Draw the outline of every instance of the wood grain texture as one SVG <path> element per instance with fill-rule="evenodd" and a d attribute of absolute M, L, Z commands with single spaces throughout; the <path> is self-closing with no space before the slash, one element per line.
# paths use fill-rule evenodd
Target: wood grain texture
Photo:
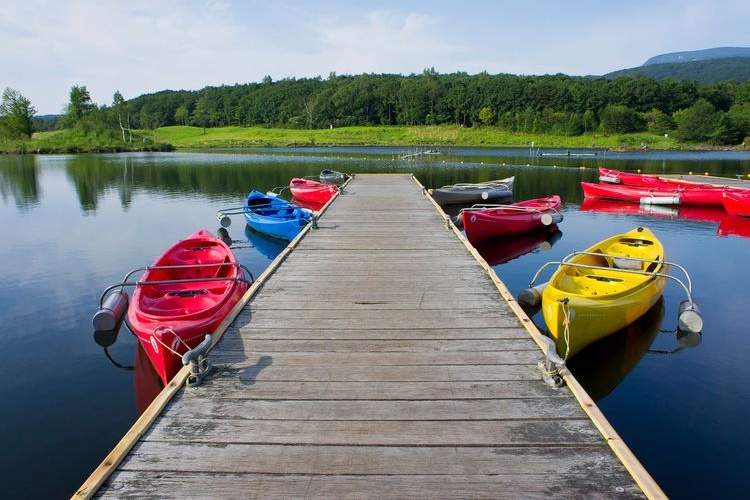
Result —
<path fill-rule="evenodd" d="M 408 175 L 357 175 L 326 209 L 316 229 L 310 230 L 261 286 L 209 354 L 214 370 L 200 387 L 180 390 L 96 494 L 103 497 L 228 498 L 644 498 L 644 493 L 567 387 L 555 389 L 544 384 L 536 365 L 543 357 L 524 325 L 529 319 L 517 316 L 486 271 L 448 225 L 418 184 Z"/>

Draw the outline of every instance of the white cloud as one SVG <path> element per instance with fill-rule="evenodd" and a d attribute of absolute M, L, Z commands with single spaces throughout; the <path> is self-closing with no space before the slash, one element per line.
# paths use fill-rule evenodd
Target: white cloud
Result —
<path fill-rule="evenodd" d="M 326 76 L 332 71 L 341 74 L 380 73 L 418 73 L 431 66 L 441 73 L 457 71 L 524 74 L 565 73 L 574 75 L 599 74 L 642 64 L 646 59 L 661 53 L 721 46 L 750 46 L 750 36 L 744 24 L 750 16 L 750 2 L 696 0 L 569 1 L 486 2 L 470 6 L 446 1 L 319 1 L 283 0 L 272 2 L 257 0 L 131 0 L 124 2 L 89 0 L 5 0 L 0 21 L 0 65 L 3 69 L 0 86 L 18 89 L 42 113 L 63 111 L 72 85 L 86 85 L 96 103 L 109 104 L 116 89 L 127 98 L 167 89 L 198 89 L 206 86 L 260 81 L 267 74 L 273 78 Z"/>

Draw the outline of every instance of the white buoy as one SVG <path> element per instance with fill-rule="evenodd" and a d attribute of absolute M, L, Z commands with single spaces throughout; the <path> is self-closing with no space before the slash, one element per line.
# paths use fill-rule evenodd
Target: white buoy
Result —
<path fill-rule="evenodd" d="M 553 224 L 558 224 L 563 220 L 563 216 L 560 212 L 556 212 L 552 214 L 546 213 L 541 216 L 541 221 L 545 226 L 549 226 Z"/>
<path fill-rule="evenodd" d="M 685 332 L 700 333 L 703 328 L 703 322 L 697 303 L 693 301 L 684 300 L 679 304 L 678 326 L 678 330 Z"/>
<path fill-rule="evenodd" d="M 481 198 L 484 200 L 487 200 L 489 197 L 489 193 L 487 191 L 483 191 L 481 194 Z"/>
<path fill-rule="evenodd" d="M 114 330 L 125 312 L 127 308 L 129 300 L 128 295 L 122 291 L 115 291 L 108 295 L 101 306 L 94 315 L 92 319 L 92 324 L 95 331 L 103 331 Z"/>
<path fill-rule="evenodd" d="M 530 287 L 519 292 L 518 298 L 518 302 L 521 306 L 528 307 L 535 307 L 541 304 L 542 299 L 542 295 L 543 289 L 547 284 L 546 282 L 532 287 Z"/>

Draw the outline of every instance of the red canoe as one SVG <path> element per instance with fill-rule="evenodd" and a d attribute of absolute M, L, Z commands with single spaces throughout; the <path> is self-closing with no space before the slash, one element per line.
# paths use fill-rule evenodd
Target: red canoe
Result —
<path fill-rule="evenodd" d="M 731 190 L 748 190 L 748 182 L 744 180 L 717 176 L 685 174 L 666 174 L 662 175 L 654 174 L 645 174 L 621 171 L 604 167 L 599 167 L 599 181 L 620 184 L 642 186 L 652 186 L 655 181 L 666 183 L 670 186 L 678 185 L 687 189 L 694 188 L 727 188 Z"/>
<path fill-rule="evenodd" d="M 166 250 L 141 277 L 136 285 L 127 315 L 129 325 L 140 341 L 153 366 L 166 386 L 182 365 L 182 355 L 202 342 L 207 334 L 212 333 L 248 289 L 248 280 L 230 248 L 222 241 L 204 230 L 200 230 Z"/>
<path fill-rule="evenodd" d="M 627 185 L 636 186 L 648 186 L 648 180 L 653 179 L 658 179 L 658 176 L 654 175 L 626 172 L 603 167 L 599 167 L 599 178 L 600 182 L 606 183 Z"/>
<path fill-rule="evenodd" d="M 727 191 L 724 192 L 722 201 L 725 209 L 729 214 L 740 216 L 750 217 L 750 192 Z"/>
<path fill-rule="evenodd" d="M 676 188 L 689 189 L 721 189 L 725 187 L 706 183 L 700 183 L 669 177 L 660 176 L 655 174 L 645 174 L 621 171 L 604 167 L 599 167 L 599 180 L 602 182 L 631 186 L 655 188 L 678 189 Z"/>
<path fill-rule="evenodd" d="M 625 201 L 637 203 L 669 205 L 679 205 L 681 202 L 680 195 L 673 193 L 655 192 L 655 190 L 649 188 L 608 183 L 604 182 L 596 183 L 580 182 L 585 198 L 592 198 Z"/>
<path fill-rule="evenodd" d="M 661 191 L 673 192 L 681 196 L 681 204 L 688 205 L 709 205 L 722 206 L 722 192 L 732 188 L 711 184 L 694 182 L 666 177 L 661 177 L 656 175 L 625 172 L 599 166 L 600 179 L 601 183 L 646 188 Z"/>
<path fill-rule="evenodd" d="M 561 200 L 559 196 L 555 195 L 549 197 L 532 199 L 507 205 L 487 206 L 478 205 L 461 211 L 464 230 L 468 239 L 472 244 L 494 238 L 520 234 L 545 229 L 562 220 L 561 207 Z"/>
<path fill-rule="evenodd" d="M 721 200 L 722 188 L 700 189 L 683 189 L 679 187 L 651 187 L 624 185 L 605 182 L 593 183 L 581 182 L 582 189 L 585 197 L 626 201 L 647 204 L 672 205 L 699 205 L 716 206 Z"/>
<path fill-rule="evenodd" d="M 336 185 L 328 184 L 306 179 L 298 178 L 293 178 L 290 182 L 290 189 L 293 196 L 298 199 L 307 202 L 326 204 L 339 189 Z"/>

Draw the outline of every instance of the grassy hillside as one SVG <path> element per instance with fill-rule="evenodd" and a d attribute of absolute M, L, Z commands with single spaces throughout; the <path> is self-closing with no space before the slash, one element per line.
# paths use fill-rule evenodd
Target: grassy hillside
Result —
<path fill-rule="evenodd" d="M 28 140 L 16 140 L 0 141 L 0 153 L 34 153 L 43 154 L 109 152 L 136 151 L 168 151 L 175 148 L 169 144 L 156 142 L 149 131 L 134 131 L 129 141 L 123 141 L 120 131 L 110 129 L 96 130 L 67 129 L 54 131 L 37 132 Z"/>

